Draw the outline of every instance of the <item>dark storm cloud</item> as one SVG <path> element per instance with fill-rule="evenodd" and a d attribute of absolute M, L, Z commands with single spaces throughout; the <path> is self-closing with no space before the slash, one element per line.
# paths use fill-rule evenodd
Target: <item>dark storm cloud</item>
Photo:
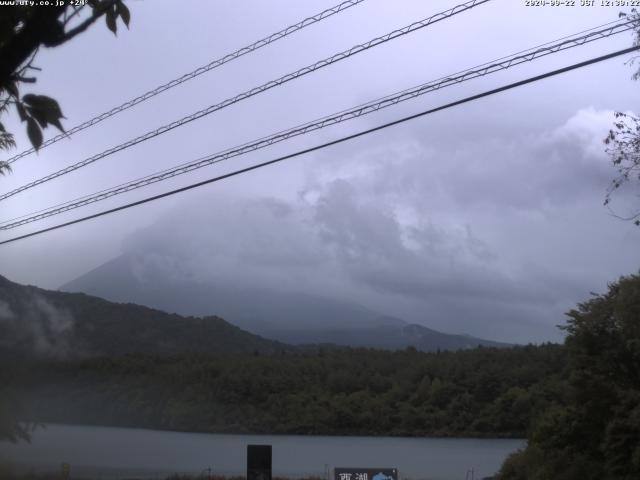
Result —
<path fill-rule="evenodd" d="M 493 137 L 472 147 L 457 145 L 427 148 L 409 139 L 370 147 L 350 156 L 348 151 L 316 163 L 296 195 L 286 199 L 251 195 L 204 194 L 175 208 L 174 212 L 148 229 L 139 232 L 126 243 L 126 250 L 136 251 L 163 264 L 171 276 L 178 270 L 184 278 L 225 277 L 238 281 L 350 297 L 382 311 L 448 331 L 484 334 L 495 332 L 494 338 L 523 341 L 561 338 L 555 326 L 563 321 L 562 313 L 612 277 L 604 272 L 593 278 L 606 262 L 593 257 L 594 239 L 587 234 L 601 235 L 610 220 L 590 210 L 601 205 L 601 193 L 608 177 L 608 159 L 599 147 L 610 113 L 588 109 L 577 113 L 569 121 L 545 132 L 512 138 Z M 633 257 L 628 246 L 623 246 L 624 255 Z"/>

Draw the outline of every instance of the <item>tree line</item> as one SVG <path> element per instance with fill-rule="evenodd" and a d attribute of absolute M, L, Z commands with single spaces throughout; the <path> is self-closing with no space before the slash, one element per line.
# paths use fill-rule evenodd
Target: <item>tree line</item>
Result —
<path fill-rule="evenodd" d="M 347 435 L 522 437 L 526 435 L 530 419 L 563 396 L 566 382 L 566 349 L 559 345 L 548 344 L 507 349 L 482 348 L 455 352 L 423 353 L 412 348 L 396 352 L 365 349 L 315 347 L 299 352 L 283 351 L 277 354 L 190 354 L 163 356 L 137 354 L 111 358 L 32 363 L 22 375 L 14 377 L 13 391 L 24 400 L 31 421 L 122 426 L 200 432 L 271 433 Z"/>
<path fill-rule="evenodd" d="M 568 333 L 565 343 L 568 358 L 565 394 L 532 417 L 529 431 L 527 448 L 511 456 L 504 464 L 499 479 L 504 480 L 532 480 L 552 478 L 556 480 L 634 480 L 640 478 L 640 275 L 631 275 L 611 284 L 607 293 L 593 297 L 568 313 L 569 319 L 564 328 Z"/>

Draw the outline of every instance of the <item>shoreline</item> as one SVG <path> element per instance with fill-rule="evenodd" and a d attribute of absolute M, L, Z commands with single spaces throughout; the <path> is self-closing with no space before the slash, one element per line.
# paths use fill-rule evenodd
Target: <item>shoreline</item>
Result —
<path fill-rule="evenodd" d="M 186 480 L 197 479 L 197 475 L 210 467 L 213 474 L 237 477 L 246 474 L 246 453 L 248 444 L 270 444 L 273 448 L 273 476 L 285 479 L 318 478 L 326 480 L 328 471 L 336 467 L 397 468 L 400 480 L 460 480 L 468 469 L 474 468 L 478 479 L 494 474 L 509 454 L 527 445 L 524 439 L 429 438 L 275 435 L 207 434 L 107 427 L 49 424 L 46 429 L 38 430 L 31 445 L 25 443 L 0 447 L 0 463 L 10 461 L 15 472 L 21 474 L 59 472 L 63 463 L 71 464 L 72 480 L 83 478 L 107 480 L 143 479 L 164 480 L 174 474 L 191 476 Z M 37 478 L 16 480 L 42 480 Z"/>
<path fill-rule="evenodd" d="M 234 431 L 201 431 L 179 430 L 171 430 L 160 428 L 135 426 L 95 424 L 85 423 L 68 423 L 42 422 L 33 430 L 32 435 L 48 426 L 59 427 L 97 428 L 130 430 L 152 432 L 158 432 L 178 434 L 199 435 L 234 436 L 295 437 L 332 438 L 351 438 L 404 439 L 463 440 L 517 440 L 526 441 L 526 437 L 518 435 L 504 435 L 500 436 L 492 435 L 463 435 L 459 436 L 451 435 L 428 435 L 422 436 L 418 435 L 398 434 L 364 434 L 360 433 L 348 434 L 344 434 L 338 433 L 334 434 L 320 433 L 288 433 L 278 432 L 274 433 L 266 432 Z"/>

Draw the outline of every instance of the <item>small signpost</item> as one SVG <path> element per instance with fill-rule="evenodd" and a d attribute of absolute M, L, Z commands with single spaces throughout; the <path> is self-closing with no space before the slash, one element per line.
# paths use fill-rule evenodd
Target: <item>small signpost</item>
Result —
<path fill-rule="evenodd" d="M 398 476 L 397 469 L 393 468 L 334 468 L 334 480 L 398 480 Z"/>
<path fill-rule="evenodd" d="M 272 480 L 272 445 L 247 445 L 247 480 Z"/>
<path fill-rule="evenodd" d="M 62 463 L 61 468 L 61 479 L 64 480 L 68 480 L 70 476 L 70 464 L 68 463 Z"/>

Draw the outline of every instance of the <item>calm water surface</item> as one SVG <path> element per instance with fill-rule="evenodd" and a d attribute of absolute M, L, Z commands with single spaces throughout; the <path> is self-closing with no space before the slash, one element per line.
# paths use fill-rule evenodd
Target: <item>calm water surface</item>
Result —
<path fill-rule="evenodd" d="M 17 468 L 38 471 L 58 469 L 62 462 L 70 463 L 72 476 L 92 475 L 96 478 L 108 479 L 122 476 L 141 478 L 162 478 L 171 473 L 199 473 L 211 466 L 212 473 L 229 475 L 246 474 L 246 444 L 271 444 L 273 448 L 273 474 L 280 476 L 316 475 L 324 477 L 328 467 L 381 467 L 398 468 L 400 478 L 446 480 L 464 480 L 466 472 L 473 467 L 476 480 L 491 475 L 496 471 L 508 454 L 524 446 L 524 440 L 462 439 L 298 436 L 239 435 L 182 433 L 136 429 L 58 425 L 50 425 L 35 432 L 31 445 L 0 443 L 0 460 L 13 463 Z"/>

